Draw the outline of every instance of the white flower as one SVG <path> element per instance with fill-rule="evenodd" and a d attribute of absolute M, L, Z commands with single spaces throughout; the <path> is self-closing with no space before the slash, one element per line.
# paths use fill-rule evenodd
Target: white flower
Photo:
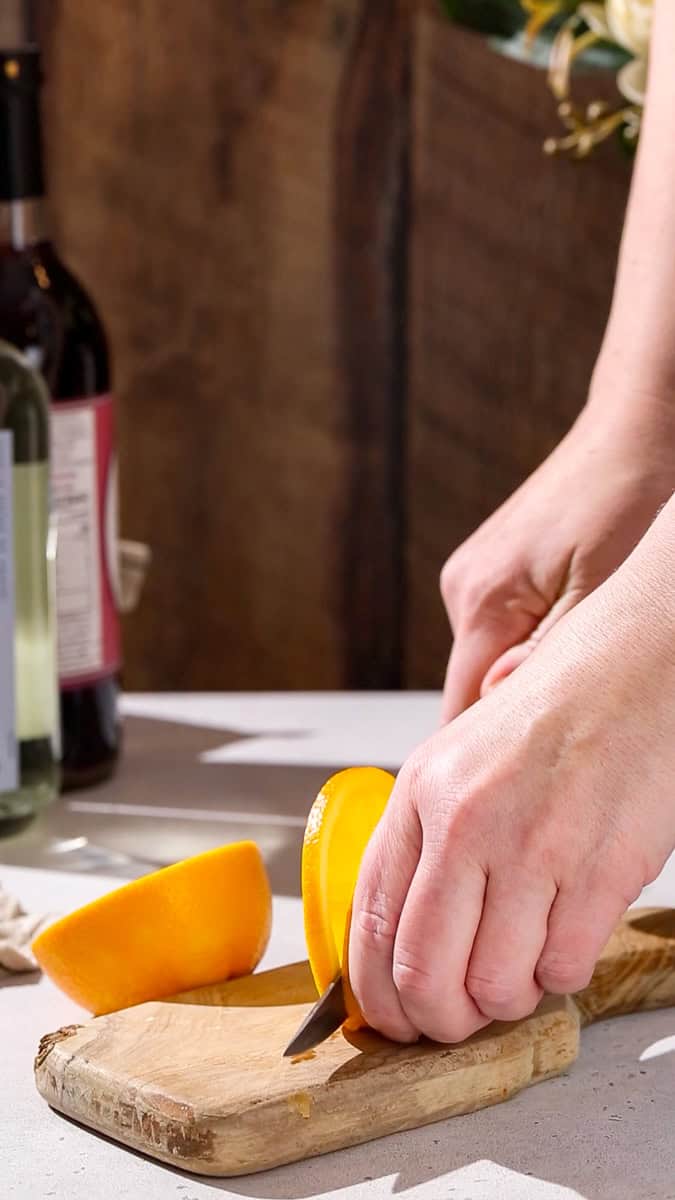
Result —
<path fill-rule="evenodd" d="M 617 76 L 617 85 L 620 91 L 629 102 L 640 106 L 644 106 L 647 86 L 647 63 L 645 58 L 635 58 L 622 67 Z"/>
<path fill-rule="evenodd" d="M 646 58 L 648 53 L 653 19 L 653 0 L 606 0 L 606 17 L 609 28 L 616 41 L 638 58 Z"/>
<path fill-rule="evenodd" d="M 652 24 L 653 0 L 606 0 L 606 3 L 588 2 L 580 4 L 578 12 L 594 34 L 605 41 L 616 41 L 636 57 L 622 67 L 617 76 L 617 86 L 629 103 L 640 106 L 644 105 L 647 82 L 647 61 Z"/>
<path fill-rule="evenodd" d="M 604 3 L 582 3 L 579 7 L 579 14 L 590 28 L 592 32 L 604 40 L 612 41 L 612 34 L 608 24 Z"/>

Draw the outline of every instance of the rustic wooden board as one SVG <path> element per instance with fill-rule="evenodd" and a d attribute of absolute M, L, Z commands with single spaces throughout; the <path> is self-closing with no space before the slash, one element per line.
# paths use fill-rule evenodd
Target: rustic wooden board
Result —
<path fill-rule="evenodd" d="M 211 1175 L 244 1174 L 348 1146 L 504 1101 L 525 1087 L 561 1072 L 577 1057 L 580 1025 L 601 1017 L 675 1003 L 675 910 L 644 910 L 619 926 L 598 964 L 592 984 L 577 997 L 546 997 L 533 1017 L 507 1025 L 496 1023 L 456 1048 L 426 1042 L 412 1047 L 399 1047 L 371 1033 L 336 1034 L 310 1055 L 295 1062 L 283 1059 L 282 1051 L 313 1001 L 313 987 L 306 963 L 300 964 L 101 1017 L 83 1026 L 71 1026 L 43 1037 L 35 1064 L 38 1090 L 53 1107 L 135 1149 L 188 1170 Z"/>

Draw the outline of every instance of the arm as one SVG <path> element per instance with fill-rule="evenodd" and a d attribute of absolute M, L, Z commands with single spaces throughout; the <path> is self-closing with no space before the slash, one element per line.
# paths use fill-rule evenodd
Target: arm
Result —
<path fill-rule="evenodd" d="M 656 0 L 648 95 L 625 226 L 612 309 L 596 373 L 599 407 L 610 408 L 612 391 L 628 380 L 638 391 L 669 398 L 671 408 L 675 406 L 675 6 L 671 0 Z"/>
<path fill-rule="evenodd" d="M 675 3 L 658 0 L 649 94 L 634 174 L 612 310 L 586 405 L 574 427 L 545 463 L 447 562 L 442 575 L 442 593 L 455 639 L 446 679 L 443 719 L 450 720 L 526 659 L 564 614 L 609 576 L 629 554 L 674 486 L 675 476 Z"/>

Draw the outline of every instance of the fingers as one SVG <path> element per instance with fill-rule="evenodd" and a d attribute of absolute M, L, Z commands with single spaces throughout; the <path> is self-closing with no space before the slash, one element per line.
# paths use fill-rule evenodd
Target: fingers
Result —
<path fill-rule="evenodd" d="M 528 658 L 554 626 L 588 594 L 587 590 L 576 587 L 562 593 L 543 618 L 530 633 L 526 640 L 511 646 L 490 666 L 480 685 L 480 697 L 484 696 L 511 674 Z"/>
<path fill-rule="evenodd" d="M 481 1013 L 490 1018 L 511 1021 L 531 1014 L 541 998 L 543 988 L 534 976 L 546 940 L 549 913 L 556 894 L 556 885 L 549 876 L 518 868 L 506 871 L 502 869 L 489 876 L 482 916 L 474 944 L 466 980 L 467 990 Z"/>
<path fill-rule="evenodd" d="M 526 590 L 514 582 L 464 585 L 458 581 L 457 570 L 447 563 L 441 575 L 441 590 L 454 638 L 446 674 L 442 710 L 442 722 L 448 723 L 479 699 L 482 681 L 490 668 L 506 651 L 529 637 L 544 614 L 541 597 L 526 596 Z"/>
<path fill-rule="evenodd" d="M 529 657 L 536 645 L 536 641 L 532 637 L 527 640 L 511 647 L 496 660 L 489 668 L 480 684 L 480 697 L 484 696 L 511 674 Z"/>
<path fill-rule="evenodd" d="M 618 922 L 631 901 L 618 894 L 615 885 L 571 891 L 561 889 L 551 909 L 549 918 L 548 935 L 536 968 L 536 980 L 545 991 L 556 994 L 570 994 L 581 990 L 589 983 L 597 961 Z"/>
<path fill-rule="evenodd" d="M 469 631 L 457 631 L 447 667 L 442 704 L 442 724 L 448 723 L 479 699 L 481 692 L 481 685 L 487 673 L 495 662 L 523 634 L 508 625 L 490 620 L 488 624 L 481 625 Z"/>
<path fill-rule="evenodd" d="M 422 841 L 419 819 L 406 793 L 403 779 L 399 777 L 384 814 L 365 852 L 353 901 L 348 961 L 350 984 L 365 1018 L 372 1027 L 395 1040 L 405 1042 L 416 1040 L 420 1032 L 404 1013 L 394 982 L 392 967 L 394 946 L 401 910 L 418 862 Z"/>
<path fill-rule="evenodd" d="M 466 990 L 465 979 L 475 933 L 480 921 L 485 891 L 485 875 L 482 869 L 458 854 L 440 870 L 437 855 L 423 851 L 400 917 L 393 955 L 393 976 L 401 1006 L 411 1024 L 428 1037 L 443 1042 L 454 1042 L 462 1040 L 487 1024 L 489 1019 L 482 1013 Z"/>
<path fill-rule="evenodd" d="M 550 600 L 533 583 L 527 570 L 522 568 L 503 578 L 497 574 L 481 583 L 471 571 L 463 572 L 452 558 L 446 563 L 441 576 L 441 590 L 449 621 L 454 633 L 454 641 L 446 672 L 441 715 L 442 724 L 447 724 L 519 667 L 553 627 L 588 593 L 589 588 L 571 584 L 569 561 L 560 579 L 558 594 L 552 592 Z"/>

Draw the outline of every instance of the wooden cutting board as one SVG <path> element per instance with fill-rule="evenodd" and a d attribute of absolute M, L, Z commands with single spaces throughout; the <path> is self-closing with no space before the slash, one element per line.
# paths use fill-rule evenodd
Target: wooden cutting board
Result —
<path fill-rule="evenodd" d="M 365 1031 L 347 1037 L 339 1032 L 302 1061 L 284 1060 L 281 1053 L 316 997 L 307 964 L 297 964 L 186 994 L 169 1001 L 147 1003 L 43 1036 L 35 1063 L 37 1088 L 53 1108 L 131 1147 L 186 1170 L 209 1175 L 241 1175 L 348 1146 L 504 1101 L 525 1087 L 564 1071 L 578 1055 L 580 1026 L 600 1018 L 675 1004 L 675 910 L 635 911 L 619 925 L 598 964 L 591 985 L 576 997 L 545 997 L 534 1016 L 512 1024 L 495 1024 L 456 1047 L 427 1042 L 403 1048 Z"/>

